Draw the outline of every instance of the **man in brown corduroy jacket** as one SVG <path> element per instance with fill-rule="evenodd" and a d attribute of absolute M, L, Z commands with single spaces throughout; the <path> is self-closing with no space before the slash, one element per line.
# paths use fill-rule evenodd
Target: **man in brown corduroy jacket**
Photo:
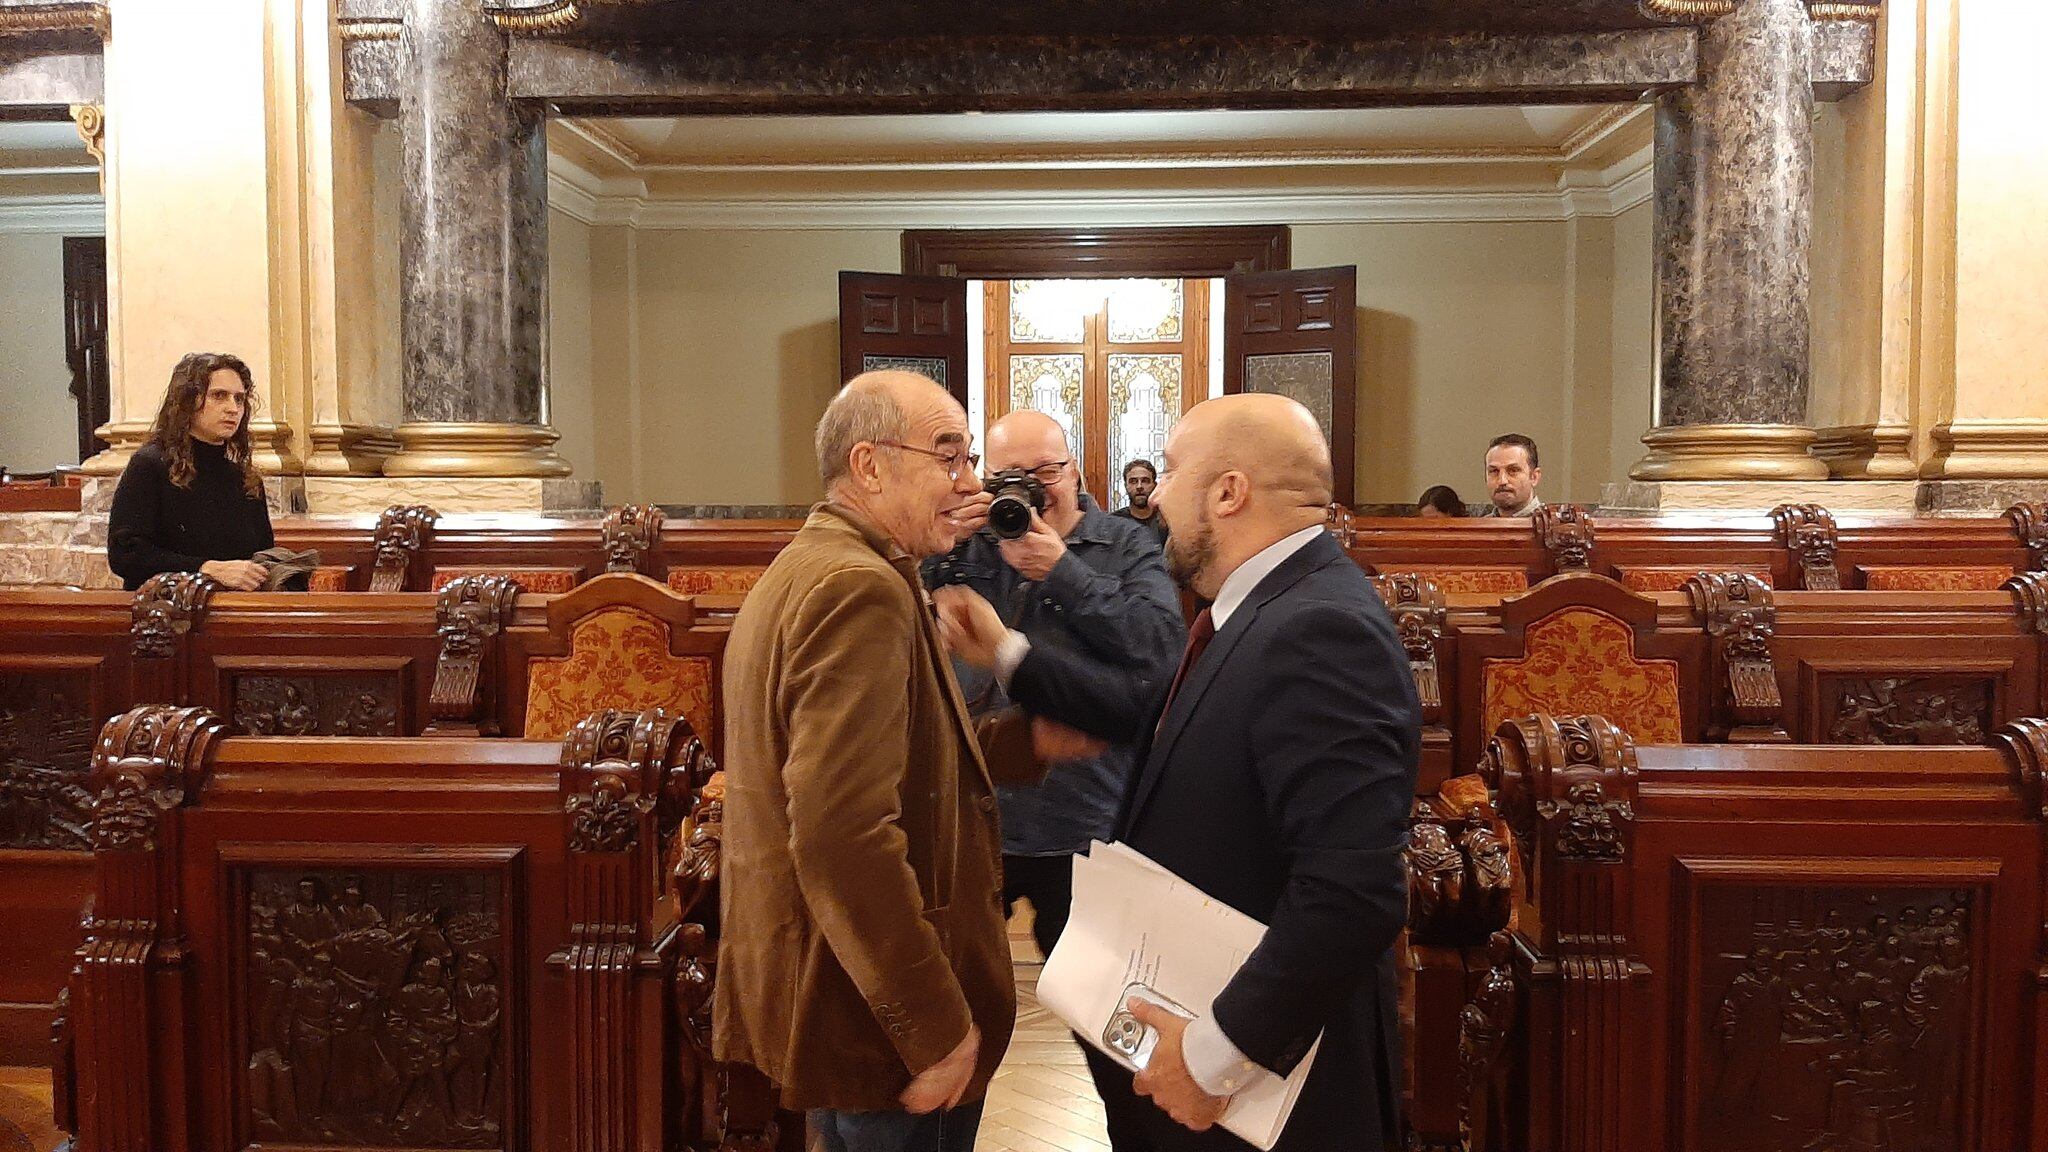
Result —
<path fill-rule="evenodd" d="M 1015 1022 L 1015 991 L 1001 907 L 1000 844 L 991 766 L 1007 778 L 1031 778 L 1037 755 L 1054 760 L 1092 751 L 1078 734 L 1008 718 L 975 731 L 916 566 L 982 524 L 989 504 L 975 467 L 965 413 L 949 394 L 920 375 L 882 371 L 857 377 L 831 402 L 817 429 L 818 456 L 828 496 L 747 596 L 725 651 L 726 802 L 719 961 L 714 1007 L 716 1056 L 756 1067 L 778 1086 L 783 1107 L 807 1110 L 830 1152 L 952 1152 L 971 1148 L 982 1101 Z"/>

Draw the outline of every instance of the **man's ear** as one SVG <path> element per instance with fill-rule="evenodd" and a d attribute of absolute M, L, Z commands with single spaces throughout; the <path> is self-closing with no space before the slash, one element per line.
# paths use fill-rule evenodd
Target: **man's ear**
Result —
<path fill-rule="evenodd" d="M 849 475 L 866 491 L 872 493 L 880 491 L 880 457 L 874 445 L 862 441 L 854 446 L 849 455 Z"/>
<path fill-rule="evenodd" d="M 1211 489 L 1210 497 L 1214 513 L 1223 516 L 1234 515 L 1243 511 L 1249 504 L 1251 496 L 1251 484 L 1247 475 L 1240 471 L 1231 470 L 1221 474 Z"/>
<path fill-rule="evenodd" d="M 1540 467 L 1531 469 L 1531 484 L 1532 488 L 1539 484 L 1541 479 L 1542 471 Z"/>

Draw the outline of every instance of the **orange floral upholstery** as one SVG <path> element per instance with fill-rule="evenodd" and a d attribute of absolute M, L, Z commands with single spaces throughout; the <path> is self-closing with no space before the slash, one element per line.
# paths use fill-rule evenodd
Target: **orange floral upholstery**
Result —
<path fill-rule="evenodd" d="M 568 592 L 576 586 L 578 573 L 574 569 L 551 568 L 517 568 L 459 567 L 435 569 L 431 584 L 432 590 L 438 591 L 456 579 L 470 576 L 497 575 L 509 577 L 521 593 L 544 594 L 560 594 Z"/>
<path fill-rule="evenodd" d="M 1411 565 L 1381 569 L 1383 574 L 1411 574 L 1429 579 L 1444 593 L 1485 593 L 1512 594 L 1528 591 L 1527 573 L 1519 567 L 1478 567 L 1435 565 Z"/>
<path fill-rule="evenodd" d="M 1601 714 L 1641 743 L 1682 743 L 1677 662 L 1667 659 L 1638 660 L 1634 647 L 1634 633 L 1624 621 L 1590 608 L 1566 608 L 1536 622 L 1525 633 L 1524 655 L 1517 659 L 1490 659 L 1484 662 L 1482 690 L 1484 734 L 1490 735 L 1503 721 L 1540 711 L 1558 715 Z"/>
<path fill-rule="evenodd" d="M 667 574 L 667 584 L 671 591 L 681 595 L 720 595 L 745 594 L 753 588 L 766 570 L 765 566 L 755 565 L 674 567 Z"/>
<path fill-rule="evenodd" d="M 1930 567 L 1916 566 L 1864 566 L 1864 587 L 1869 590 L 1892 591 L 1995 591 L 2014 574 L 2010 567 L 1992 566 Z"/>
<path fill-rule="evenodd" d="M 595 612 L 573 625 L 570 656 L 530 659 L 524 736 L 530 739 L 561 739 L 592 712 L 606 708 L 640 711 L 657 706 L 686 717 L 705 741 L 714 739 L 716 715 L 712 661 L 709 657 L 673 655 L 667 625 L 644 612 L 628 607 L 612 607 Z"/>
<path fill-rule="evenodd" d="M 1706 569 L 1696 566 L 1645 566 L 1620 569 L 1620 582 L 1631 591 L 1642 594 L 1680 591 L 1688 579 Z M 1725 567 L 1710 569 L 1717 572 L 1736 571 L 1752 576 L 1769 588 L 1772 584 L 1770 572 L 1766 568 L 1736 567 Z"/>
<path fill-rule="evenodd" d="M 344 592 L 349 590 L 349 578 L 354 569 L 348 566 L 318 566 L 308 575 L 307 590 L 313 592 Z"/>

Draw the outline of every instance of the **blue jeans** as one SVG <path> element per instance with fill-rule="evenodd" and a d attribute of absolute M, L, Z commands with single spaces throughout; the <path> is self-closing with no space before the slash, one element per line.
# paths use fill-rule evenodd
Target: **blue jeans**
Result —
<path fill-rule="evenodd" d="M 814 1129 L 821 1135 L 825 1152 L 973 1152 L 983 1106 L 982 1101 L 973 1101 L 950 1110 L 917 1115 L 901 1111 L 856 1112 L 821 1109 L 810 1110 L 808 1117 Z"/>

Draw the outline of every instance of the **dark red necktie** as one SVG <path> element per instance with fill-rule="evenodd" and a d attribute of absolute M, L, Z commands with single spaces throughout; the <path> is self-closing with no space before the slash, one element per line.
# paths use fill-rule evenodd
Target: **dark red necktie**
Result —
<path fill-rule="evenodd" d="M 1190 631 L 1189 640 L 1166 699 L 1166 709 L 1161 712 L 1161 724 L 1190 670 L 1198 660 L 1214 636 L 1216 631 L 1211 610 L 1205 607 L 1197 617 Z"/>

